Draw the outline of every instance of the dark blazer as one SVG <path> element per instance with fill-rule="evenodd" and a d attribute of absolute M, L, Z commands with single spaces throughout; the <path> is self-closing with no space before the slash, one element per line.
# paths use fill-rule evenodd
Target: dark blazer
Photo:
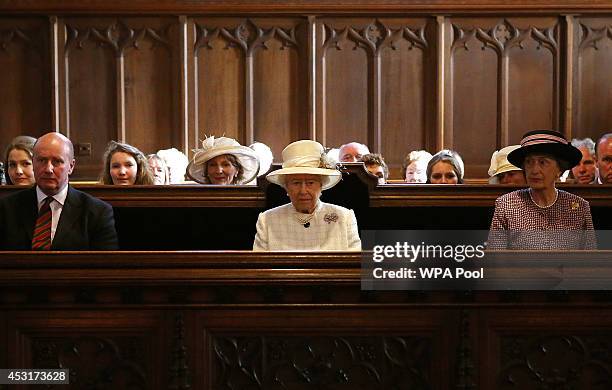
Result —
<path fill-rule="evenodd" d="M 52 244 L 51 250 L 118 250 L 118 242 L 112 206 L 104 202 L 69 186 L 67 195 Z M 0 250 L 30 250 L 33 232 L 38 213 L 36 191 L 35 186 L 0 199 Z"/>

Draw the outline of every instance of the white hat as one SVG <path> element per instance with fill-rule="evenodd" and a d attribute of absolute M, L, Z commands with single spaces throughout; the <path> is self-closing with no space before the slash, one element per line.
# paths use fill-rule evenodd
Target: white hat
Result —
<path fill-rule="evenodd" d="M 301 140 L 289 144 L 282 152 L 283 161 L 281 169 L 270 172 L 266 177 L 268 181 L 284 187 L 283 175 L 300 174 L 321 175 L 322 190 L 329 189 L 338 183 L 341 178 L 341 174 L 327 158 L 323 146 L 318 142 L 311 140 Z"/>
<path fill-rule="evenodd" d="M 521 147 L 519 145 L 511 145 L 494 152 L 491 159 L 491 164 L 488 173 L 491 178 L 493 178 L 499 174 L 511 171 L 520 171 L 521 169 L 514 165 L 509 162 L 507 157 L 509 153 Z"/>
<path fill-rule="evenodd" d="M 187 175 L 195 181 L 204 184 L 210 184 L 210 180 L 208 179 L 206 169 L 206 163 L 213 158 L 227 154 L 235 156 L 244 169 L 243 176 L 237 184 L 241 184 L 249 182 L 257 175 L 259 168 L 259 161 L 255 152 L 250 148 L 240 145 L 236 140 L 226 137 L 215 138 L 214 136 L 210 136 L 202 141 L 202 149 L 197 149 L 192 160 L 187 167 Z"/>
<path fill-rule="evenodd" d="M 260 167 L 257 176 L 260 176 L 268 172 L 273 162 L 273 154 L 269 146 L 263 143 L 259 142 L 255 142 L 248 147 L 253 149 L 258 157 L 260 163 Z"/>
<path fill-rule="evenodd" d="M 169 169 L 170 175 L 169 174 L 170 184 L 175 184 L 184 182 L 186 170 L 189 163 L 189 160 L 185 154 L 175 148 L 171 148 L 169 149 L 159 150 L 156 154 L 164 160 Z"/>

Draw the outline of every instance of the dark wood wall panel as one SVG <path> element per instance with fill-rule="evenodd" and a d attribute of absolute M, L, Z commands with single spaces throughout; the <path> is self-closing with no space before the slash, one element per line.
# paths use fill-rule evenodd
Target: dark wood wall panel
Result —
<path fill-rule="evenodd" d="M 512 44 L 506 43 L 509 60 L 508 83 L 508 137 L 502 137 L 502 146 L 519 143 L 522 135 L 528 130 L 539 129 L 555 129 L 563 131 L 559 124 L 558 116 L 559 76 L 559 25 L 557 19 L 513 19 L 506 22 L 506 29 L 510 34 Z"/>
<path fill-rule="evenodd" d="M 495 50 L 484 43 L 476 34 L 477 28 L 486 29 L 492 22 L 487 20 L 454 20 L 452 24 L 454 33 L 451 50 L 451 69 L 452 105 L 451 109 L 452 121 L 447 124 L 448 129 L 445 135 L 444 146 L 458 151 L 462 157 L 466 166 L 465 175 L 469 177 L 484 177 L 490 161 L 490 155 L 497 145 L 499 94 L 498 72 L 500 58 Z"/>
<path fill-rule="evenodd" d="M 428 60 L 435 51 L 435 37 L 426 35 L 428 19 L 397 21 L 382 35 L 391 34 L 395 38 L 390 45 L 380 51 L 381 63 L 381 141 L 380 150 L 390 169 L 392 178 L 401 179 L 400 169 L 404 158 L 410 151 L 427 148 L 427 135 L 428 128 L 433 122 L 432 113 L 434 85 L 430 82 L 435 78 L 435 65 Z"/>
<path fill-rule="evenodd" d="M 452 376 L 451 366 L 453 361 L 443 354 L 444 346 L 457 338 L 458 329 L 448 330 L 442 325 L 457 318 L 457 311 L 448 310 L 444 312 L 425 309 L 420 317 L 406 311 L 395 311 L 391 322 L 385 319 L 389 313 L 385 310 L 375 314 L 359 310 L 325 310 L 309 309 L 299 312 L 294 310 L 261 312 L 244 310 L 238 311 L 225 310 L 196 313 L 196 334 L 205 336 L 197 341 L 196 364 L 197 372 L 209 372 L 208 376 L 196 376 L 194 388 L 211 389 L 231 388 L 240 383 L 240 388 L 291 389 L 305 389 L 325 387 L 359 389 L 392 388 L 398 384 L 411 389 L 449 389 Z"/>
<path fill-rule="evenodd" d="M 197 139 L 201 140 L 207 135 L 226 136 L 235 138 L 244 144 L 246 136 L 245 130 L 245 50 L 237 44 L 235 36 L 241 34 L 239 27 L 245 20 L 235 20 L 206 18 L 208 19 L 195 19 L 196 39 L 194 47 L 194 53 L 197 79 L 194 87 L 197 91 L 195 104 L 196 118 L 195 130 Z"/>
<path fill-rule="evenodd" d="M 307 56 L 308 50 L 307 27 L 304 20 L 256 20 L 265 33 L 264 37 L 270 37 L 254 52 L 253 65 L 253 94 L 254 110 L 253 114 L 254 140 L 269 144 L 278 162 L 283 148 L 290 143 L 299 139 L 309 138 L 307 123 L 308 102 L 307 98 L 308 64 Z"/>
<path fill-rule="evenodd" d="M 610 390 L 612 384 L 612 300 L 608 291 L 493 291 L 361 291 L 360 253 L 253 253 L 249 251 L 145 251 L 141 252 L 97 252 L 0 253 L 0 342 L 0 361 L 6 368 L 67 368 L 71 375 L 69 389 L 184 389 L 257 389 L 276 390 L 349 389 L 354 390 L 389 389 L 559 389 Z M 547 264 L 549 269 L 564 263 L 567 274 L 584 275 L 584 271 L 601 272 L 600 283 L 607 281 L 603 267 L 583 267 L 585 253 L 569 252 L 563 254 L 532 251 L 515 253 L 519 259 Z M 531 274 L 528 266 L 524 265 L 503 272 L 511 279 Z M 588 257 L 602 264 L 609 259 L 610 251 L 594 251 Z M 507 254 L 501 253 L 486 259 L 506 264 Z M 2 389 L 38 389 L 39 386 L 6 386 Z"/>
<path fill-rule="evenodd" d="M 539 50 L 536 42 L 529 40 L 524 43 L 525 49 L 515 48 L 511 49 L 508 79 L 510 80 L 508 95 L 509 108 L 508 113 L 508 144 L 516 144 L 520 142 L 521 137 L 526 131 L 534 129 L 555 129 L 562 130 L 556 125 L 557 119 L 556 113 L 557 109 L 555 101 L 556 94 L 554 61 L 550 52 L 544 49 Z"/>
<path fill-rule="evenodd" d="M 612 17 L 602 18 L 593 18 L 583 17 L 576 20 L 575 31 L 577 43 L 575 81 L 576 88 L 574 104 L 574 126 L 573 131 L 575 137 L 590 137 L 594 140 L 604 133 L 612 131 L 612 73 L 611 69 L 612 59 Z"/>
<path fill-rule="evenodd" d="M 135 389 L 160 388 L 161 384 L 166 382 L 166 372 L 158 372 L 157 367 L 163 367 L 167 365 L 163 313 L 141 311 L 137 313 L 127 313 L 94 312 L 82 313 L 53 310 L 42 316 L 35 312 L 23 312 L 12 317 L 7 330 L 13 336 L 5 347 L 9 357 L 7 367 L 52 368 L 70 367 L 71 376 L 70 381 L 71 388 L 92 388 L 109 387 L 115 389 Z"/>
<path fill-rule="evenodd" d="M 203 2 L 188 6 L 173 2 L 176 12 L 156 1 L 146 5 L 148 11 L 138 14 L 116 3 L 111 14 L 102 2 L 88 2 L 84 13 L 62 1 L 62 13 L 41 3 L 35 11 L 18 1 L 11 5 L 0 2 L 0 8 L 13 11 L 0 17 L 0 67 L 6 70 L 0 77 L 0 141 L 4 144 L 19 133 L 38 135 L 50 129 L 68 134 L 78 146 L 76 179 L 97 179 L 105 146 L 111 138 L 131 142 L 148 153 L 173 146 L 189 153 L 207 135 L 230 136 L 245 144 L 257 140 L 270 145 L 278 162 L 284 146 L 297 139 L 313 138 L 332 148 L 353 140 L 366 143 L 372 151 L 382 153 L 391 167 L 391 178 L 398 178 L 402 161 L 409 151 L 422 148 L 434 153 L 440 148 L 454 148 L 465 158 L 467 178 L 484 178 L 494 149 L 518 142 L 525 131 L 536 128 L 555 128 L 571 136 L 596 138 L 612 128 L 612 6 L 601 3 L 588 6 L 583 1 L 548 3 L 545 10 L 521 5 L 471 1 L 415 5 L 410 2 L 395 2 L 393 7 L 361 1 L 353 8 L 343 1 L 279 4 L 263 6 L 240 1 L 229 4 Z"/>
<path fill-rule="evenodd" d="M 52 129 L 51 100 L 51 86 L 50 79 L 51 75 L 49 33 L 49 23 L 47 18 L 40 17 L 22 18 L 1 17 L 0 22 L 0 83 L 0 145 L 5 145 L 15 136 L 23 134 L 37 136 Z M 0 146 L 2 152 L 5 146 Z"/>
<path fill-rule="evenodd" d="M 125 94 L 125 141 L 136 146 L 146 153 L 152 153 L 158 150 L 173 147 L 182 149 L 183 143 L 177 119 L 180 98 L 179 87 L 179 40 L 177 34 L 177 23 L 167 19 L 128 19 L 128 31 L 134 34 L 133 42 L 124 50 L 125 78 L 124 84 Z"/>
<path fill-rule="evenodd" d="M 77 163 L 72 179 L 90 179 L 98 177 L 102 164 L 102 156 L 108 141 L 119 139 L 117 85 L 118 50 L 119 50 L 117 33 L 118 25 L 116 19 L 86 18 L 67 18 L 61 25 L 65 32 L 65 42 L 60 53 L 61 57 L 62 96 L 63 118 L 60 131 L 66 132 L 74 144 L 91 144 L 91 154 L 77 155 Z"/>
<path fill-rule="evenodd" d="M 610 314 L 606 311 L 590 314 L 590 320 L 596 320 L 603 328 L 597 332 L 584 323 L 585 309 L 576 308 L 568 311 L 563 309 L 551 311 L 544 317 L 539 311 L 529 310 L 489 310 L 483 317 L 483 351 L 485 356 L 497 356 L 494 360 L 480 361 L 490 374 L 481 373 L 481 387 L 489 389 L 539 389 L 543 383 L 556 383 L 557 386 L 580 389 L 607 389 L 612 382 L 612 375 L 609 369 L 612 360 L 608 351 L 612 345 L 612 332 L 602 329 L 612 325 Z"/>
<path fill-rule="evenodd" d="M 354 141 L 369 144 L 373 135 L 370 131 L 370 104 L 369 96 L 371 92 L 370 83 L 370 75 L 372 58 L 367 48 L 360 44 L 359 31 L 363 34 L 363 30 L 371 21 L 339 20 L 324 20 L 317 26 L 321 38 L 319 50 L 323 68 L 321 75 L 322 79 L 321 95 L 323 111 L 319 128 L 322 134 L 318 140 L 328 147 L 337 147 L 349 141 Z"/>

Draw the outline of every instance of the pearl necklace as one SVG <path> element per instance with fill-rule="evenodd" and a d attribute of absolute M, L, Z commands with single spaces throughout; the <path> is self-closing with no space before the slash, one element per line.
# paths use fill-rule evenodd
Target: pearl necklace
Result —
<path fill-rule="evenodd" d="M 295 217 L 299 224 L 303 225 L 306 228 L 310 227 L 310 222 L 314 217 L 314 212 L 310 214 L 299 213 L 296 210 Z"/>
<path fill-rule="evenodd" d="M 549 208 L 556 203 L 556 202 L 558 198 L 558 191 L 555 187 L 555 197 L 553 201 L 549 204 L 545 206 L 542 206 L 537 203 L 534 199 L 532 194 L 532 190 L 530 187 L 529 191 L 529 195 L 532 201 L 538 208 L 545 209 Z"/>

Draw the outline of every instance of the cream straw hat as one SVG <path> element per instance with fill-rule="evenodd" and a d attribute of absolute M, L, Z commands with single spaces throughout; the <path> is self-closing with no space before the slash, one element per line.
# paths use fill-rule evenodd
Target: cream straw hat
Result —
<path fill-rule="evenodd" d="M 294 174 L 309 174 L 321 176 L 322 190 L 330 189 L 339 182 L 341 178 L 341 173 L 335 168 L 335 164 L 328 159 L 321 144 L 312 140 L 301 140 L 289 144 L 282 152 L 283 163 L 281 169 L 271 172 L 266 176 L 267 180 L 280 186 L 284 186 L 284 176 Z"/>
<path fill-rule="evenodd" d="M 202 149 L 197 149 L 192 160 L 187 167 L 187 175 L 195 181 L 199 183 L 210 184 L 206 170 L 206 163 L 213 158 L 222 155 L 228 154 L 236 157 L 244 169 L 243 176 L 240 181 L 234 184 L 242 184 L 247 183 L 253 180 L 259 171 L 259 161 L 255 152 L 250 148 L 239 144 L 236 140 L 226 137 L 221 137 L 217 138 L 211 136 L 202 141 Z"/>

